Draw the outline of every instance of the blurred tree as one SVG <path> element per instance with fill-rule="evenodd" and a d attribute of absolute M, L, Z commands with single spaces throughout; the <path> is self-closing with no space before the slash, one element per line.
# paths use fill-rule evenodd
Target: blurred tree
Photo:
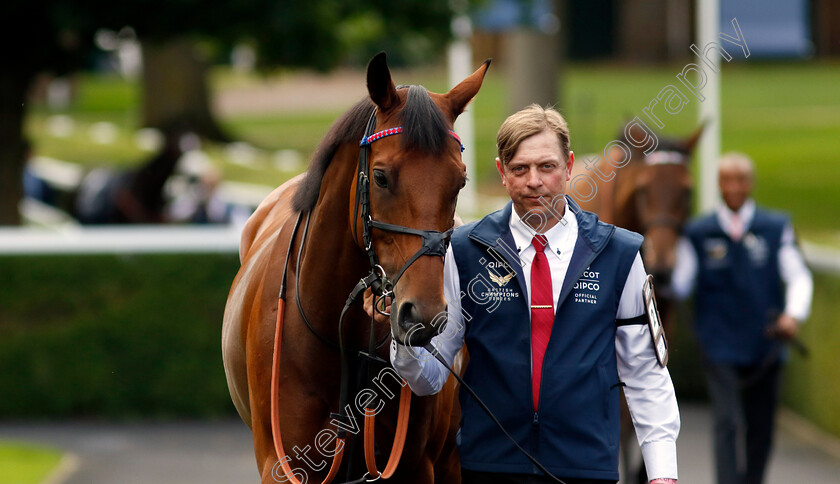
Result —
<path fill-rule="evenodd" d="M 248 40 L 258 48 L 261 67 L 281 65 L 326 70 L 345 60 L 365 60 L 377 50 L 388 50 L 394 63 L 417 61 L 440 51 L 450 36 L 450 0 L 308 0 L 300 2 L 285 0 L 125 0 L 119 3 L 103 0 L 27 0 L 4 2 L 0 8 L 0 39 L 9 55 L 3 57 L 0 73 L 0 225 L 19 224 L 18 202 L 22 197 L 21 172 L 26 150 L 22 130 L 29 87 L 37 74 L 45 71 L 60 75 L 81 67 L 93 48 L 94 33 L 101 28 L 120 29 L 126 26 L 133 27 L 145 50 L 144 123 L 157 126 L 185 121 L 210 138 L 224 138 L 210 112 L 206 79 L 206 61 L 196 54 L 193 42 L 203 38 L 223 48 Z"/>
<path fill-rule="evenodd" d="M 50 2 L 46 0 L 33 0 L 20 2 L 3 2 L 0 8 L 0 42 L 5 52 L 0 69 L 0 225 L 17 225 L 20 221 L 18 204 L 22 197 L 22 170 L 28 151 L 23 135 L 23 126 L 28 92 L 30 85 L 38 73 L 47 70 L 57 74 L 63 74 L 80 64 L 85 42 L 92 37 L 92 31 L 84 15 L 73 9 L 69 2 Z M 61 18 L 62 22 L 56 22 L 55 18 Z"/>
<path fill-rule="evenodd" d="M 519 18 L 512 17 L 504 27 L 504 38 L 502 44 L 502 67 L 509 86 L 507 104 L 507 111 L 512 114 L 530 104 L 562 106 L 565 99 L 562 99 L 564 74 L 567 55 L 568 31 L 570 24 L 568 17 L 569 5 L 573 3 L 565 0 L 497 0 L 492 5 L 497 10 L 488 10 L 491 22 L 497 22 L 500 17 L 498 12 L 509 9 L 518 12 Z"/>
<path fill-rule="evenodd" d="M 209 89 L 207 80 L 208 62 L 190 37 L 182 36 L 170 39 L 142 41 L 143 66 L 142 77 L 142 103 L 141 122 L 144 126 L 162 129 L 175 125 L 184 125 L 204 137 L 216 141 L 227 142 L 231 139 L 219 126 L 211 111 Z"/>

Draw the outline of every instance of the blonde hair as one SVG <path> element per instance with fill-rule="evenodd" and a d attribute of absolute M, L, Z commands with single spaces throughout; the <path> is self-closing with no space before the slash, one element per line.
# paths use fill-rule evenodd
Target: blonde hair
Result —
<path fill-rule="evenodd" d="M 532 104 L 527 107 L 508 117 L 500 127 L 497 136 L 497 152 L 499 160 L 505 165 L 514 157 L 519 146 L 525 139 L 549 129 L 557 135 L 563 156 L 568 160 L 570 151 L 570 138 L 567 123 L 561 114 L 552 107 L 543 107 L 537 104 Z"/>

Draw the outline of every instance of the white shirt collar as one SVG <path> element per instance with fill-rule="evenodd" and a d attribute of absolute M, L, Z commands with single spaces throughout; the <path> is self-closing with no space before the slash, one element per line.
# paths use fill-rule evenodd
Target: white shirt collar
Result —
<path fill-rule="evenodd" d="M 749 197 L 737 212 L 743 227 L 745 231 L 751 224 L 751 222 L 755 213 L 756 206 L 753 199 Z M 732 228 L 732 220 L 736 212 L 732 211 L 724 202 L 718 207 L 717 214 L 718 221 L 721 227 L 726 233 L 730 233 Z"/>
<path fill-rule="evenodd" d="M 554 253 L 557 249 L 566 250 L 570 236 L 572 240 L 572 248 L 576 239 L 578 223 L 575 215 L 566 202 L 563 217 L 552 227 L 544 233 L 548 243 L 548 249 Z M 532 245 L 532 239 L 536 234 L 533 229 L 524 223 L 517 213 L 514 207 L 511 207 L 511 215 L 509 224 L 517 249 L 520 253 Z"/>

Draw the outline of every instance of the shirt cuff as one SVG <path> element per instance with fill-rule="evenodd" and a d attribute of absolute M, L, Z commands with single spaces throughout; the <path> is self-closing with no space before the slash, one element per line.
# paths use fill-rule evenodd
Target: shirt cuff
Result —
<path fill-rule="evenodd" d="M 395 347 L 396 349 L 394 362 L 412 362 L 418 360 L 419 356 L 414 349 L 414 347 L 395 343 Z"/>
<path fill-rule="evenodd" d="M 392 340 L 390 358 L 393 366 L 397 373 L 406 381 L 413 392 L 419 396 L 431 395 L 440 391 L 428 378 L 424 373 L 424 362 L 433 357 L 425 350 L 399 344 Z"/>
<path fill-rule="evenodd" d="M 807 318 L 807 312 L 799 308 L 791 307 L 786 307 L 784 313 L 790 315 L 800 326 L 806 322 Z"/>
<path fill-rule="evenodd" d="M 677 468 L 677 458 L 676 443 L 673 441 L 653 441 L 644 443 L 641 448 L 646 468 L 647 474 L 650 479 L 665 478 L 678 479 Z"/>

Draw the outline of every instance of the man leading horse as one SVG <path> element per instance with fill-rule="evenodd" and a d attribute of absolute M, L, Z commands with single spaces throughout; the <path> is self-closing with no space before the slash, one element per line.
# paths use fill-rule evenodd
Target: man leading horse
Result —
<path fill-rule="evenodd" d="M 681 421 L 670 376 L 656 352 L 649 327 L 643 287 L 647 278 L 639 251 L 642 236 L 599 221 L 596 215 L 582 210 L 565 193 L 574 162 L 566 122 L 556 110 L 533 105 L 509 117 L 498 130 L 496 167 L 511 200 L 503 209 L 455 230 L 445 259 L 444 284 L 448 315 L 447 328 L 431 342 L 449 364 L 465 342 L 471 356 L 464 378 L 517 441 L 563 482 L 578 484 L 614 483 L 618 480 L 619 388 L 624 387 L 649 475 L 656 484 L 677 481 L 676 441 Z M 463 483 L 545 483 L 559 480 L 538 471 L 480 408 L 474 397 L 461 391 L 462 417 L 459 439 Z M 433 394 L 445 386 L 447 369 L 429 356 L 428 350 L 392 343 L 391 362 L 417 395 Z"/>

